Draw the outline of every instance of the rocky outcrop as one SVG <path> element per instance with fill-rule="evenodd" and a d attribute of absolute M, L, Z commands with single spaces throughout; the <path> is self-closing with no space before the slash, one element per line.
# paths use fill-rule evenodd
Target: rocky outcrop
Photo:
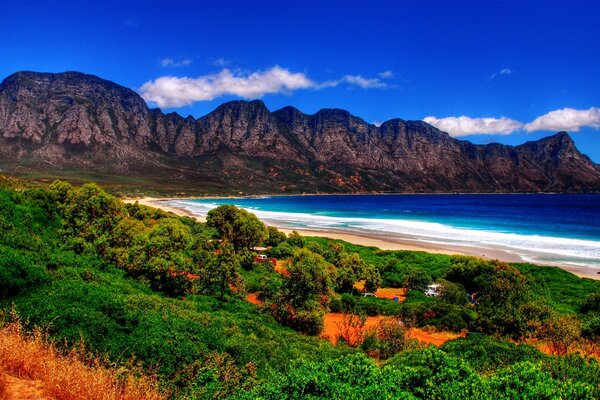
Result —
<path fill-rule="evenodd" d="M 499 144 L 477 145 L 456 139 L 424 122 L 393 119 L 377 127 L 343 110 L 325 109 L 309 116 L 290 106 L 271 113 L 261 101 L 237 101 L 225 103 L 209 114 L 198 119 L 148 108 L 143 99 L 133 91 L 97 77 L 75 72 L 56 74 L 19 72 L 5 79 L 0 85 L 0 165 L 10 172 L 28 171 L 38 172 L 76 169 L 101 173 L 185 182 L 190 185 L 215 187 L 255 192 L 345 192 L 368 191 L 397 192 L 485 192 L 600 191 L 600 167 L 578 151 L 568 134 L 563 132 L 541 140 L 513 147 Z"/>

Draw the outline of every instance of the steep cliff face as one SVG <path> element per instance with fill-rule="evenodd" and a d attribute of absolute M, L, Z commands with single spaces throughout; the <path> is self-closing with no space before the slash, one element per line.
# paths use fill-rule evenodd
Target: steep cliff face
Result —
<path fill-rule="evenodd" d="M 0 85 L 0 164 L 10 172 L 75 169 L 127 176 L 161 177 L 197 185 L 216 182 L 223 187 L 247 191 L 347 191 L 491 192 L 536 191 L 600 191 L 600 167 L 579 152 L 566 132 L 562 132 L 548 138 L 514 147 L 497 144 L 477 145 L 455 139 L 422 121 L 389 120 L 378 128 L 343 110 L 325 109 L 309 116 L 290 106 L 271 113 L 261 101 L 235 101 L 224 104 L 203 118 L 183 117 L 175 113 L 164 114 L 158 109 L 149 109 L 143 99 L 133 91 L 94 76 L 73 72 L 58 74 L 19 72 L 5 79 Z"/>

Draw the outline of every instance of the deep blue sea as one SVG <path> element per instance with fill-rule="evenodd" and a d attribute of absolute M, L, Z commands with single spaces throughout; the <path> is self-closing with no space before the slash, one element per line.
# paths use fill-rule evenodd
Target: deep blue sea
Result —
<path fill-rule="evenodd" d="M 212 208 L 222 204 L 234 204 L 250 211 L 266 222 L 279 227 L 315 230 L 330 230 L 374 236 L 384 236 L 389 239 L 413 240 L 446 245 L 478 247 L 504 250 L 521 256 L 524 260 L 544 264 L 558 264 L 589 267 L 592 271 L 600 271 L 600 195 L 524 194 L 480 195 L 400 195 L 273 196 L 244 198 L 185 200 L 172 201 L 173 205 L 184 208 L 198 215 L 205 215 Z"/>

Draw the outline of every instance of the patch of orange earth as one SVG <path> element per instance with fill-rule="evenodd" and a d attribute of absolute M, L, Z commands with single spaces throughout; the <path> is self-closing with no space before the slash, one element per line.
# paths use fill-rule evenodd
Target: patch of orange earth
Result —
<path fill-rule="evenodd" d="M 375 293 L 376 296 L 380 298 L 393 299 L 397 297 L 399 302 L 405 301 L 406 297 L 406 289 L 404 288 L 379 288 Z"/>
<path fill-rule="evenodd" d="M 567 353 L 579 353 L 588 356 L 594 357 L 600 360 L 600 344 L 596 342 L 590 341 L 580 341 L 575 343 L 569 348 Z M 547 341 L 536 339 L 529 339 L 531 340 L 518 341 L 510 340 L 515 344 L 525 344 L 530 345 L 536 348 L 540 351 L 546 354 L 551 355 L 557 355 L 551 343 Z"/>
<path fill-rule="evenodd" d="M 405 288 L 378 288 L 374 294 L 380 298 L 393 299 L 397 297 L 400 302 L 405 301 L 407 292 Z M 355 289 L 360 291 L 364 291 L 365 284 L 365 280 L 360 280 L 353 285 Z"/>
<path fill-rule="evenodd" d="M 251 303 L 257 305 L 258 305 L 262 304 L 261 300 L 258 297 L 259 294 L 257 293 L 250 293 L 246 296 L 246 300 Z"/>
<path fill-rule="evenodd" d="M 274 267 L 274 271 L 280 274 L 285 275 L 287 274 L 286 265 L 287 265 L 287 261 L 285 260 L 277 260 L 276 264 Z"/>
<path fill-rule="evenodd" d="M 464 337 L 466 333 L 458 333 L 438 331 L 434 331 L 430 332 L 419 328 L 413 328 L 408 330 L 407 335 L 408 337 L 419 341 L 426 344 L 432 344 L 436 346 L 440 346 L 449 340 L 453 340 L 459 337 Z M 344 314 L 340 313 L 328 313 L 324 315 L 324 326 L 321 337 L 330 341 L 331 343 L 336 344 L 341 334 L 341 327 Z M 364 329 L 365 331 L 377 328 L 379 324 L 385 317 L 383 316 L 371 316 L 367 318 Z"/>
<path fill-rule="evenodd" d="M 326 313 L 324 316 L 324 325 L 321 337 L 330 341 L 331 343 L 336 344 L 341 334 L 341 329 L 342 321 L 344 317 L 344 313 Z M 381 316 L 375 316 L 373 317 L 367 317 L 364 330 L 367 330 L 375 328 L 378 326 L 380 321 L 385 318 Z"/>
<path fill-rule="evenodd" d="M 407 336 L 412 339 L 415 339 L 423 343 L 432 344 L 436 346 L 440 346 L 446 342 L 450 340 L 456 339 L 460 337 L 465 337 L 467 333 L 458 333 L 439 331 L 435 331 L 431 332 L 418 328 L 412 328 L 408 330 Z"/>

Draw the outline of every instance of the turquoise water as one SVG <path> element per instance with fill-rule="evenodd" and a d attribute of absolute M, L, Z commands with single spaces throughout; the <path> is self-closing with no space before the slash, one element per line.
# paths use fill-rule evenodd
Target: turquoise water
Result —
<path fill-rule="evenodd" d="M 222 204 L 234 204 L 250 211 L 266 222 L 284 228 L 318 230 L 332 230 L 374 236 L 390 239 L 422 241 L 444 245 L 478 247 L 502 250 L 519 255 L 525 260 L 538 263 L 587 267 L 594 271 L 600 271 L 600 195 L 533 195 L 507 194 L 503 195 L 340 195 L 318 196 L 277 196 L 225 199 L 206 199 L 173 201 L 173 205 L 184 208 L 198 215 L 205 215 L 210 209 Z"/>

